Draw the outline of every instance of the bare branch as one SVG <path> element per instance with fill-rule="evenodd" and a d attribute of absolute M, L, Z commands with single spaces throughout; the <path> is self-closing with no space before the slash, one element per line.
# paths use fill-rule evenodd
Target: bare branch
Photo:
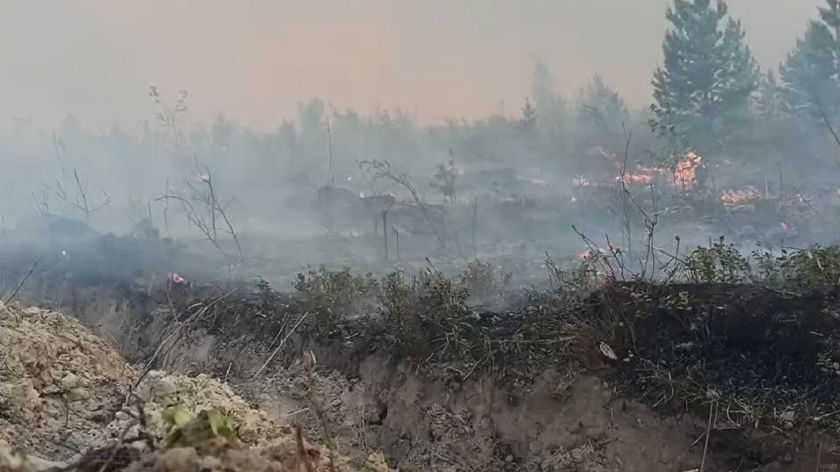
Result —
<path fill-rule="evenodd" d="M 421 211 L 429 224 L 429 226 L 441 247 L 445 247 L 446 243 L 445 239 L 429 213 L 427 206 L 404 173 L 396 173 L 392 172 L 389 161 L 383 161 L 371 160 L 369 161 L 362 161 L 358 164 L 362 170 L 370 172 L 374 175 L 374 179 L 387 179 L 393 181 L 407 190 L 415 203 Z"/>
<path fill-rule="evenodd" d="M 164 212 L 168 228 L 168 218 L 166 214 L 168 207 L 168 201 L 172 200 L 179 201 L 182 205 L 185 215 L 189 222 L 199 230 L 223 256 L 227 257 L 219 242 L 218 233 L 220 221 L 224 224 L 224 229 L 231 237 L 236 245 L 240 261 L 244 260 L 244 255 L 238 235 L 224 207 L 219 201 L 214 184 L 212 174 L 209 169 L 200 165 L 194 155 L 197 172 L 196 177 L 204 184 L 204 188 L 194 185 L 189 180 L 186 184 L 190 191 L 189 197 L 174 194 L 170 194 L 170 188 L 167 181 L 166 194 L 153 200 L 167 202 L 167 206 Z M 199 213 L 199 209 L 203 210 L 204 216 Z"/>

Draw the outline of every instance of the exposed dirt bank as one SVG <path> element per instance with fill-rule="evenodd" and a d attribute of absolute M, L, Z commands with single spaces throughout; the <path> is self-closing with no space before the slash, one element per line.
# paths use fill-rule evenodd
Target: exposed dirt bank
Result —
<path fill-rule="evenodd" d="M 271 307 L 285 306 L 285 312 L 267 311 L 266 293 L 244 286 L 235 289 L 193 287 L 188 294 L 170 290 L 167 296 L 158 287 L 140 292 L 99 288 L 68 287 L 73 303 L 54 299 L 47 302 L 65 307 L 112 342 L 132 361 L 148 361 L 162 343 L 156 368 L 186 374 L 209 373 L 228 380 L 239 393 L 280 425 L 302 424 L 308 437 L 334 438 L 339 454 L 362 457 L 373 451 L 384 451 L 388 464 L 401 470 L 492 471 L 688 471 L 703 466 L 709 471 L 752 470 L 801 471 L 836 463 L 837 442 L 825 432 L 803 427 L 818 420 L 810 402 L 780 411 L 750 411 L 763 405 L 708 401 L 704 410 L 676 411 L 673 404 L 649 398 L 641 403 L 632 399 L 647 392 L 655 377 L 644 378 L 640 369 L 611 369 L 619 374 L 593 376 L 599 369 L 582 369 L 577 365 L 547 365 L 536 355 L 540 350 L 521 339 L 500 355 L 512 357 L 505 367 L 515 372 L 503 377 L 456 362 L 420 368 L 393 350 L 375 346 L 351 333 L 317 336 L 295 326 L 307 309 L 297 299 L 272 292 Z M 698 360 L 676 347 L 692 328 L 681 331 L 668 324 L 647 324 L 649 338 L 639 352 L 660 352 L 676 368 L 692 368 Z M 317 373 L 308 383 L 300 355 L 311 350 L 317 359 Z M 800 372 L 803 385 L 815 382 L 811 392 L 831 393 L 833 384 L 815 380 L 809 372 Z M 761 364 L 750 372 L 759 372 L 756 382 L 767 387 L 768 408 L 776 392 L 760 377 L 770 371 Z M 734 357 L 720 362 L 733 375 L 739 346 L 733 340 Z M 779 333 L 796 342 L 799 331 L 814 327 L 801 322 L 798 329 Z M 756 303 L 749 293 L 740 293 L 735 308 Z M 313 400 L 325 410 L 328 435 L 321 418 L 313 413 Z M 608 340 L 622 357 L 624 334 Z M 775 420 L 756 429 L 748 420 L 769 417 Z M 723 324 L 718 328 L 743 330 L 758 324 Z M 788 310 L 778 299 L 772 298 L 764 305 Z M 523 363 L 512 358 L 525 353 L 534 360 Z M 786 360 L 806 359 L 791 350 Z M 623 375 L 639 379 L 638 383 L 620 381 Z M 710 401 L 725 392 L 709 391 Z M 776 385 L 792 384 L 780 378 Z"/>
<path fill-rule="evenodd" d="M 297 470 L 305 460 L 308 470 L 388 471 L 381 456 L 357 459 L 337 458 L 332 465 L 326 448 L 311 445 L 270 419 L 266 413 L 252 408 L 225 385 L 205 375 L 188 377 L 156 371 L 138 372 L 109 344 L 93 334 L 73 318 L 60 313 L 32 308 L 23 309 L 0 302 L 0 343 L 3 347 L 0 368 L 0 471 L 28 472 L 54 470 L 89 472 L 146 471 L 270 471 Z M 200 434 L 202 413 L 213 409 L 230 412 L 239 434 L 232 442 Z M 183 428 L 183 441 L 163 454 L 160 446 L 170 435 L 164 417 L 168 407 L 177 408 L 196 418 Z"/>

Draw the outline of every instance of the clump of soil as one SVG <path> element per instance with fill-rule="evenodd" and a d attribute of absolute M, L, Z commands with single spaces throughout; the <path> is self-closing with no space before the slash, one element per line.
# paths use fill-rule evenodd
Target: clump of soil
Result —
<path fill-rule="evenodd" d="M 269 419 L 265 412 L 253 409 L 225 384 L 202 374 L 194 378 L 157 371 L 140 374 L 128 364 L 113 347 L 90 332 L 77 321 L 60 313 L 32 308 L 25 309 L 0 302 L 0 341 L 3 359 L 0 363 L 0 471 L 32 472 L 71 466 L 80 472 L 153 471 L 268 471 L 297 470 L 300 465 L 311 471 L 389 471 L 381 455 L 372 455 L 366 460 L 331 459 L 327 448 L 310 444 L 301 436 Z M 167 429 L 162 412 L 168 407 L 176 407 L 190 412 L 198 422 L 208 409 L 221 409 L 231 413 L 238 428 L 237 438 L 230 441 L 211 436 L 195 443 L 173 449 L 166 449 Z"/>
<path fill-rule="evenodd" d="M 278 472 L 303 470 L 315 472 L 392 472 L 381 454 L 372 455 L 365 461 L 357 461 L 356 465 L 343 458 L 330 459 L 324 448 L 312 445 L 301 438 L 285 435 L 261 447 L 248 446 L 238 441 L 231 442 L 218 438 L 211 438 L 186 447 L 178 447 L 143 455 L 139 449 L 129 446 L 123 446 L 99 449 L 69 467 L 78 472 L 180 472 L 199 470 L 203 472 Z M 0 472 L 38 472 L 68 470 L 66 464 L 47 461 L 36 457 L 16 454 L 0 443 Z"/>
<path fill-rule="evenodd" d="M 58 457 L 74 454 L 73 450 L 101 442 L 102 429 L 120 406 L 134 377 L 134 371 L 113 347 L 93 334 L 78 322 L 57 312 L 40 310 L 36 308 L 22 309 L 15 305 L 7 305 L 0 302 L 0 400 L 0 440 L 35 454 Z"/>
<path fill-rule="evenodd" d="M 279 437 L 282 433 L 275 423 L 269 420 L 264 412 L 251 409 L 245 401 L 234 394 L 228 386 L 203 374 L 193 378 L 180 375 L 169 375 L 161 371 L 151 371 L 146 375 L 135 393 L 143 402 L 142 409 L 146 417 L 144 426 L 156 436 L 165 436 L 166 427 L 162 415 L 165 408 L 174 407 L 196 414 L 204 410 L 219 408 L 232 413 L 239 428 L 240 438 L 246 443 L 255 444 Z M 116 419 L 107 426 L 110 436 L 117 437 L 132 423 L 133 417 L 129 412 L 120 411 L 116 413 Z M 139 433 L 139 425 L 134 425 L 126 437 L 136 437 Z"/>
<path fill-rule="evenodd" d="M 211 472 L 227 472 L 231 471 L 254 472 L 278 472 L 304 470 L 316 472 L 348 472 L 352 471 L 391 472 L 381 455 L 371 456 L 366 463 L 359 465 L 351 465 L 346 459 L 336 458 L 331 466 L 329 457 L 323 449 L 315 447 L 304 441 L 297 441 L 290 436 L 286 436 L 263 447 L 257 448 L 227 443 L 217 439 L 212 439 L 197 446 L 171 449 L 164 455 L 149 456 L 131 464 L 124 472 L 176 472 L 197 470 Z"/>

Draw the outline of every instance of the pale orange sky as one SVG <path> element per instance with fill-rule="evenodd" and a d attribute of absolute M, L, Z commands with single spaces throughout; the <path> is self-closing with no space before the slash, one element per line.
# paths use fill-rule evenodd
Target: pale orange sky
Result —
<path fill-rule="evenodd" d="M 188 88 L 191 119 L 207 120 L 220 110 L 243 122 L 263 129 L 275 127 L 284 117 L 293 117 L 297 103 L 318 95 L 340 108 L 352 107 L 365 114 L 377 104 L 384 108 L 402 107 L 426 123 L 449 117 L 476 117 L 498 111 L 503 100 L 508 113 L 515 113 L 528 93 L 534 56 L 540 55 L 554 72 L 559 90 L 569 93 L 597 71 L 632 104 L 643 105 L 649 101 L 651 72 L 660 60 L 666 0 L 65 0 L 0 0 L 0 126 L 31 115 L 40 123 L 53 123 L 72 111 L 86 124 L 103 128 L 116 121 L 129 128 L 153 114 L 147 86 L 157 84 L 166 96 L 174 99 L 179 88 Z M 823 0 L 729 0 L 731 11 L 743 19 L 751 46 L 762 65 L 777 65 Z"/>

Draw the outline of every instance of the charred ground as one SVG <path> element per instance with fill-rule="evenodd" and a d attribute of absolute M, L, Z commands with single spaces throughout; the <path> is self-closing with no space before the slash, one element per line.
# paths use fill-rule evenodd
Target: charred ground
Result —
<path fill-rule="evenodd" d="M 711 453 L 729 454 L 728 465 L 749 463 L 755 468 L 788 458 L 837 429 L 840 406 L 840 315 L 836 308 L 840 253 L 836 247 L 816 248 L 779 254 L 757 253 L 747 258 L 722 241 L 673 260 L 665 278 L 622 276 L 620 254 L 590 253 L 578 267 L 554 271 L 558 288 L 552 291 L 513 290 L 507 275 L 489 264 L 473 262 L 460 277 L 448 277 L 431 267 L 414 276 L 396 272 L 384 278 L 322 268 L 298 275 L 294 293 L 279 292 L 265 282 L 173 284 L 170 280 L 152 280 L 144 268 L 126 269 L 117 277 L 90 277 L 46 266 L 4 265 L 4 291 L 18 290 L 19 299 L 65 309 L 115 341 L 131 361 L 194 373 L 207 372 L 243 385 L 284 369 L 294 369 L 304 351 L 314 351 L 323 367 L 339 371 L 348 379 L 360 379 L 366 358 L 385 356 L 389 372 L 404 366 L 448 392 L 457 392 L 470 382 L 490 378 L 508 391 L 508 405 L 513 409 L 546 372 L 559 369 L 570 375 L 597 375 L 623 398 L 637 400 L 666 416 L 686 413 L 702 418 L 715 411 L 710 443 Z M 110 248 L 146 246 L 132 239 L 109 236 Z M 198 268 L 196 256 L 182 255 Z"/>

